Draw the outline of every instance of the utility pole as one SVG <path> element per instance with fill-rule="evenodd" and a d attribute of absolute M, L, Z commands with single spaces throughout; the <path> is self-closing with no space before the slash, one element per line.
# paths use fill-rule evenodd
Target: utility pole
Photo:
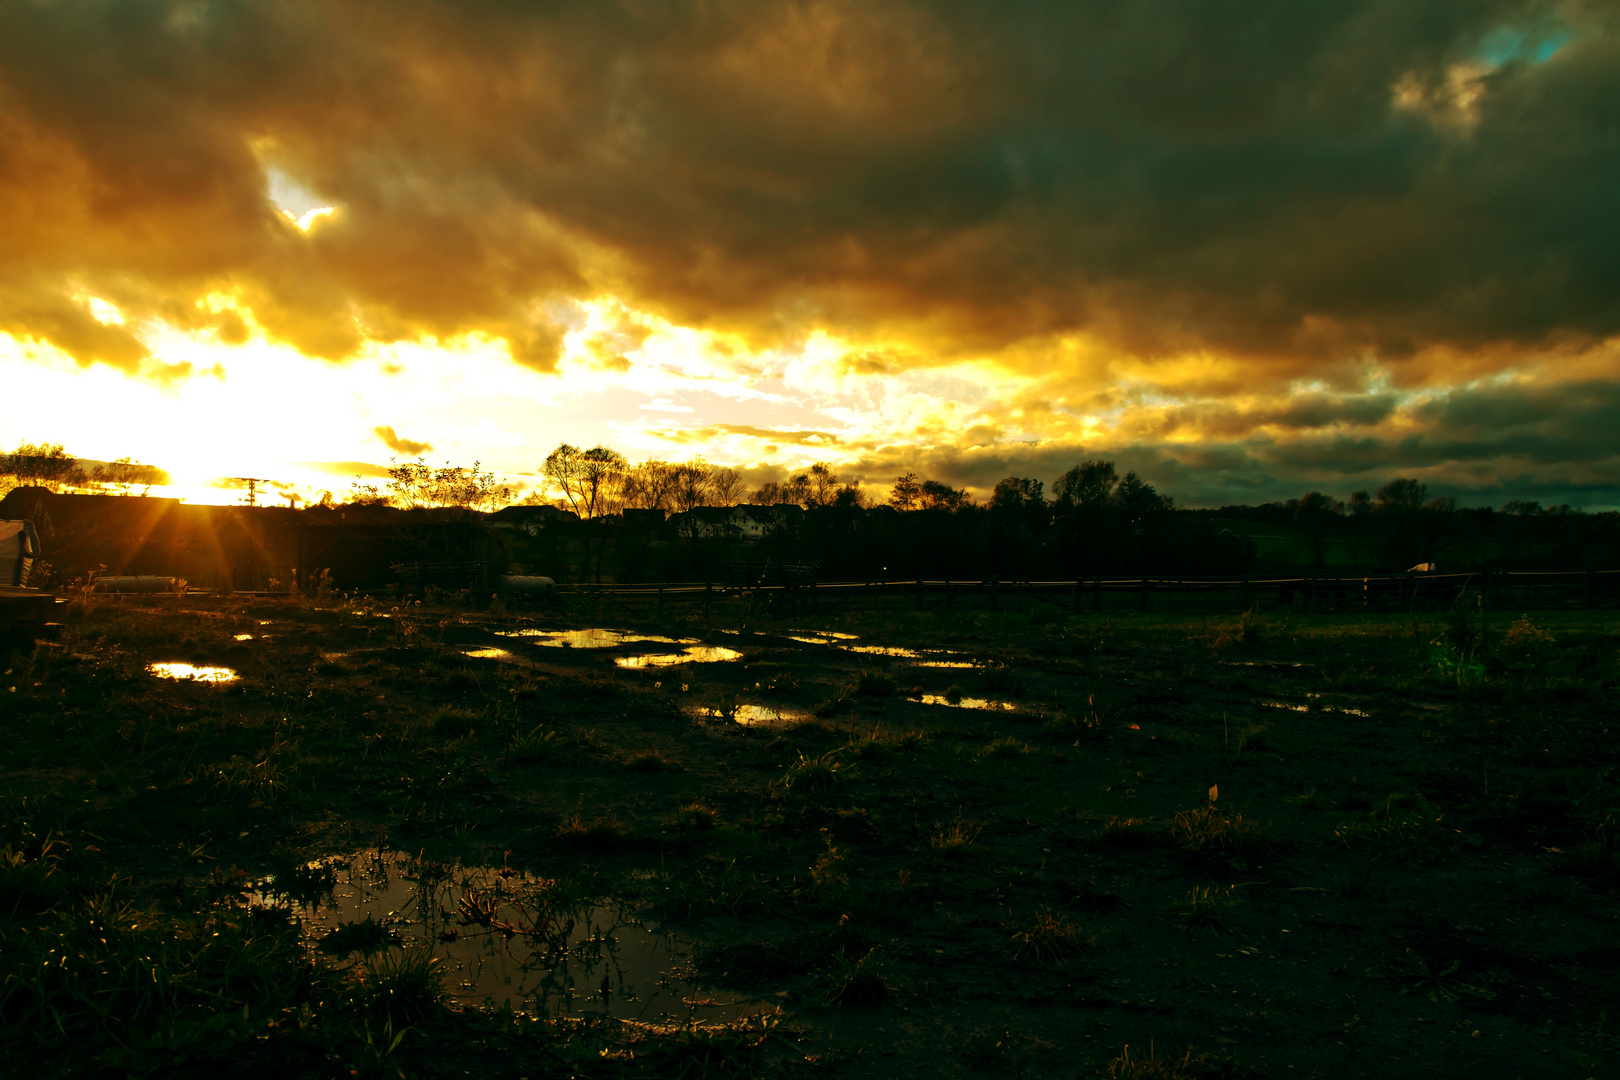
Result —
<path fill-rule="evenodd" d="M 227 478 L 234 481 L 245 482 L 248 486 L 247 505 L 253 507 L 257 505 L 256 500 L 256 490 L 257 484 L 274 482 L 265 478 L 239 477 Z"/>

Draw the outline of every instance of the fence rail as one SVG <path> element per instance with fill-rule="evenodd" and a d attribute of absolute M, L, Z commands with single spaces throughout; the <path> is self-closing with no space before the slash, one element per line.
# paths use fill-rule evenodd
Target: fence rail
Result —
<path fill-rule="evenodd" d="M 947 605 L 959 600 L 987 602 L 1039 598 L 1072 611 L 1130 606 L 1174 609 L 1180 596 L 1247 608 L 1256 604 L 1327 611 L 1358 607 L 1401 608 L 1449 604 L 1470 593 L 1493 606 L 1620 606 L 1620 570 L 1612 571 L 1486 571 L 1453 574 L 1427 573 L 1347 576 L 1171 577 L 1104 577 L 1039 581 L 941 578 L 831 581 L 798 580 L 766 577 L 747 585 L 668 583 L 563 585 L 561 595 L 630 601 L 707 602 L 739 597 L 785 601 L 815 609 L 823 603 L 854 602 L 865 598 L 908 601 L 920 607 Z"/>

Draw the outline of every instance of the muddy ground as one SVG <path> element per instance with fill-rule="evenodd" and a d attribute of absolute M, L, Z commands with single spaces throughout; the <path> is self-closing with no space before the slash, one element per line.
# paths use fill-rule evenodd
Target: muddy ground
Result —
<path fill-rule="evenodd" d="M 779 614 L 733 601 L 689 614 L 387 602 L 194 596 L 80 603 L 59 642 L 1 679 L 0 1018 L 5 1052 L 42 1075 L 435 1075 L 1242 1076 L 1615 1076 L 1620 1048 L 1620 782 L 1614 704 L 1620 637 L 1607 611 L 1164 615 L 1024 609 Z M 590 986 L 536 1014 L 478 1006 L 439 971 L 407 969 L 411 942 L 325 949 L 305 920 L 328 869 L 381 849 L 437 866 L 504 868 L 518 881 L 545 881 L 556 913 L 609 903 L 675 942 L 676 996 L 737 1006 L 687 1025 L 619 1020 Z M 230 682 L 158 678 L 154 661 L 230 668 Z M 546 634 L 594 627 L 671 640 L 618 642 Z M 501 930 L 447 909 L 448 929 Z"/>

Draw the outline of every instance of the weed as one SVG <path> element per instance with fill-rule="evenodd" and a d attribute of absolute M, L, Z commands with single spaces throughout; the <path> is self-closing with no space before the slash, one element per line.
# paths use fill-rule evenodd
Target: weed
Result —
<path fill-rule="evenodd" d="M 1139 850 L 1154 846 L 1161 842 L 1162 834 L 1150 821 L 1139 818 L 1125 818 L 1110 816 L 1102 825 L 1096 837 L 1096 846 L 1114 850 Z"/>
<path fill-rule="evenodd" d="M 1061 963 L 1074 956 L 1088 952 L 1095 947 L 1095 940 L 1085 936 L 1080 925 L 1070 920 L 1062 914 L 1039 908 L 1030 924 L 1020 927 L 1004 925 L 1003 929 L 1010 931 L 1010 940 L 1014 961 L 1052 962 Z"/>
<path fill-rule="evenodd" d="M 1006 1070 L 1010 1067 L 1013 1075 L 1022 1076 L 1029 1056 L 1028 1051 L 1024 1046 L 1025 1038 L 1019 1033 L 1005 1029 L 985 1031 L 975 1031 L 969 1034 L 963 1044 L 962 1051 L 963 1059 L 973 1068 L 985 1070 Z"/>
<path fill-rule="evenodd" d="M 554 834 L 555 842 L 563 848 L 573 850 L 611 850 L 625 847 L 632 835 L 615 820 L 606 818 L 588 819 L 577 813 L 560 823 Z"/>
<path fill-rule="evenodd" d="M 1108 1080 L 1208 1080 L 1238 1075 L 1231 1062 L 1205 1054 L 1194 1054 L 1190 1049 L 1179 1059 L 1158 1057 L 1151 1042 L 1148 1055 L 1134 1054 L 1128 1044 L 1096 1074 Z"/>
<path fill-rule="evenodd" d="M 1456 848 L 1459 838 L 1456 831 L 1442 827 L 1443 815 L 1418 794 L 1394 793 L 1366 819 L 1342 823 L 1333 830 L 1333 839 L 1348 850 L 1363 850 L 1400 862 L 1416 865 L 1434 862 L 1448 855 Z"/>
<path fill-rule="evenodd" d="M 890 696 L 896 693 L 898 687 L 895 679 L 883 672 L 865 669 L 857 674 L 851 686 L 852 692 L 859 695 L 878 696 Z"/>
<path fill-rule="evenodd" d="M 1029 753 L 1030 749 L 1027 744 L 1011 736 L 1003 736 L 984 745 L 979 751 L 977 756 L 984 758 L 992 758 L 1012 759 Z"/>
<path fill-rule="evenodd" d="M 847 888 L 849 882 L 847 865 L 848 860 L 846 851 L 836 846 L 828 830 L 824 828 L 820 831 L 825 848 L 810 869 L 811 878 L 819 891 L 837 894 Z"/>
<path fill-rule="evenodd" d="M 1097 713 L 1097 696 L 1089 695 L 1085 700 L 1085 712 L 1061 712 L 1040 726 L 1040 733 L 1048 738 L 1056 738 L 1060 740 L 1098 744 L 1108 735 L 1103 728 L 1102 718 Z"/>
<path fill-rule="evenodd" d="M 317 950 L 330 954 L 341 955 L 358 952 L 365 956 L 370 956 L 390 945 L 401 944 L 398 932 L 388 920 L 378 921 L 368 914 L 365 919 L 357 922 L 341 922 L 316 941 Z"/>
<path fill-rule="evenodd" d="M 638 772 L 651 773 L 679 770 L 680 766 L 676 762 L 664 755 L 661 751 L 655 749 L 635 754 L 629 758 L 627 763 L 630 768 Z"/>
<path fill-rule="evenodd" d="M 1240 733 L 1233 756 L 1236 761 L 1246 750 L 1256 752 L 1275 751 L 1274 736 L 1266 725 L 1251 725 L 1244 728 Z"/>
<path fill-rule="evenodd" d="M 1432 1002 L 1454 1002 L 1465 997 L 1481 1000 L 1489 1000 L 1499 996 L 1496 988 L 1508 980 L 1503 973 L 1492 970 L 1470 980 L 1458 975 L 1460 960 L 1442 968 L 1432 968 L 1423 957 L 1408 949 L 1400 955 L 1388 957 L 1378 965 L 1366 969 L 1366 974 L 1372 978 L 1401 984 L 1399 997 L 1420 992 Z"/>
<path fill-rule="evenodd" d="M 849 744 L 851 751 L 858 757 L 865 760 L 879 760 L 891 757 L 896 751 L 896 741 L 883 735 L 880 729 L 874 729 L 870 735 Z"/>
<path fill-rule="evenodd" d="M 1230 887 L 1218 890 L 1213 887 L 1196 887 L 1185 900 L 1172 908 L 1172 914 L 1185 930 L 1206 929 L 1217 933 L 1226 927 L 1227 918 L 1241 902 Z"/>
<path fill-rule="evenodd" d="M 832 790 L 844 777 L 852 772 L 852 767 L 839 762 L 835 750 L 814 758 L 807 758 L 801 753 L 796 761 L 787 767 L 779 781 L 784 791 L 796 793 L 820 793 Z"/>
<path fill-rule="evenodd" d="M 480 714 L 473 710 L 463 708 L 441 707 L 432 714 L 429 720 L 429 728 L 437 733 L 451 737 L 460 737 L 474 732 L 480 722 Z"/>
<path fill-rule="evenodd" d="M 969 823 L 959 817 L 947 825 L 936 825 L 935 830 L 929 837 L 929 847 L 943 858 L 959 859 L 964 858 L 977 841 L 984 828 L 983 823 Z"/>
<path fill-rule="evenodd" d="M 718 811 L 708 803 L 701 801 L 695 801 L 679 808 L 676 818 L 676 824 L 680 829 L 688 831 L 707 831 L 718 821 Z"/>
<path fill-rule="evenodd" d="M 1288 804 L 1296 809 L 1306 811 L 1315 811 L 1321 808 L 1323 800 L 1314 787 L 1294 796 L 1289 796 L 1285 800 Z"/>
<path fill-rule="evenodd" d="M 943 697 L 946 702 L 953 706 L 960 704 L 961 700 L 966 696 L 966 691 L 959 685 L 953 684 L 944 691 Z"/>
<path fill-rule="evenodd" d="M 852 959 L 847 950 L 842 950 L 834 957 L 833 966 L 823 977 L 827 987 L 823 1000 L 827 1006 L 860 1005 L 872 1005 L 886 1000 L 897 988 L 892 976 L 892 962 L 880 949 L 874 948 Z"/>
<path fill-rule="evenodd" d="M 554 731 L 545 731 L 537 727 L 526 734 L 516 737 L 508 748 L 507 754 L 515 760 L 525 763 L 533 763 L 555 759 L 561 756 L 565 748 L 565 741 Z"/>
<path fill-rule="evenodd" d="M 1194 810 L 1179 812 L 1173 817 L 1170 828 L 1171 837 L 1178 846 L 1191 853 L 1207 855 L 1219 854 L 1231 857 L 1239 857 L 1261 851 L 1266 845 L 1259 829 L 1240 814 L 1230 814 L 1217 808 L 1212 804 Z"/>
<path fill-rule="evenodd" d="M 0 848 L 0 912 L 13 915 L 20 910 L 32 913 L 43 912 L 65 896 L 64 881 L 59 872 L 60 857 L 47 837 L 36 856 L 30 858 L 25 850 L 15 849 L 10 843 Z"/>
<path fill-rule="evenodd" d="M 356 1004 L 363 1012 L 379 1015 L 394 1025 L 417 1024 L 442 1008 L 446 999 L 441 961 L 426 944 L 415 948 L 389 951 L 367 962 L 363 969 L 355 997 Z"/>
<path fill-rule="evenodd" d="M 913 729 L 902 733 L 896 737 L 895 742 L 896 747 L 907 754 L 915 754 L 926 750 L 931 740 L 925 731 Z"/>

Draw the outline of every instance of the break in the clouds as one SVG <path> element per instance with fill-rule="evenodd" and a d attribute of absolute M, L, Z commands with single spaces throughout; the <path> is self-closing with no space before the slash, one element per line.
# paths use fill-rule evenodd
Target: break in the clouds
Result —
<path fill-rule="evenodd" d="M 1000 468 L 1056 472 L 1084 453 L 1139 461 L 1161 486 L 1194 501 L 1368 482 L 1381 470 L 1415 472 L 1468 493 L 1542 484 L 1616 503 L 1615 439 L 1588 407 L 1613 395 L 1620 319 L 1620 29 L 1612 2 L 1334 2 L 770 3 L 254 2 L 57 0 L 0 7 L 0 332 L 17 345 L 5 362 L 105 366 L 149 384 L 230 379 L 233 350 L 271 349 L 336 365 L 378 364 L 377 380 L 416 378 L 422 365 L 377 359 L 397 347 L 493 350 L 535 397 L 599 404 L 600 438 L 652 453 L 698 449 L 739 464 L 816 451 L 875 481 L 908 466 L 982 485 Z M 349 454 L 434 445 L 471 449 L 478 431 L 506 438 L 513 468 L 531 468 L 547 437 L 509 415 L 496 430 L 424 409 L 378 418 L 356 392 Z M 617 387 L 643 395 L 614 413 L 601 403 Z"/>

